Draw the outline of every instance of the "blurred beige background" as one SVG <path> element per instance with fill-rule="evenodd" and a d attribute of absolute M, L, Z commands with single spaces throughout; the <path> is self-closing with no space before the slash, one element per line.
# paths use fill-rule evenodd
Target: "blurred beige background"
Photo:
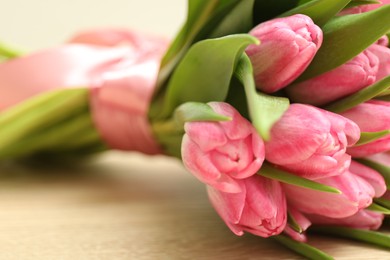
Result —
<path fill-rule="evenodd" d="M 119 27 L 132 28 L 148 32 L 152 32 L 168 36 L 173 37 L 185 19 L 186 11 L 186 0 L 167 0 L 163 1 L 153 0 L 112 0 L 108 1 L 84 0 L 11 0 L 13 1 L 0 0 L 1 15 L 0 16 L 0 41 L 9 45 L 14 46 L 26 51 L 38 49 L 58 44 L 65 40 L 76 31 L 98 27 L 109 27 L 114 26 Z"/>

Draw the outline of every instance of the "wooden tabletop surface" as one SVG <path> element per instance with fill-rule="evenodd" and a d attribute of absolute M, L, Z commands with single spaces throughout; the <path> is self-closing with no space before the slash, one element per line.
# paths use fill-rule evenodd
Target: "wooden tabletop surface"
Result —
<path fill-rule="evenodd" d="M 178 161 L 160 156 L 150 157 L 132 153 L 110 152 L 82 164 L 28 165 L 4 163 L 0 165 L 0 259 L 51 259 L 62 260 L 73 259 L 242 259 L 301 259 L 300 257 L 272 241 L 249 235 L 237 237 L 227 228 L 214 211 L 208 201 L 204 186 L 188 173 Z M 390 251 L 342 239 L 314 236 L 310 236 L 310 243 L 329 253 L 337 259 L 390 259 Z"/>

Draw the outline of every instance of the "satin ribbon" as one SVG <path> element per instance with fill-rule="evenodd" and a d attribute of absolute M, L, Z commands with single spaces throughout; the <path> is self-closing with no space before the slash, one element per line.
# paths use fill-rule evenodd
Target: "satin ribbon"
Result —
<path fill-rule="evenodd" d="M 90 103 L 92 116 L 95 124 L 104 141 L 113 149 L 134 150 L 149 154 L 161 153 L 159 146 L 154 140 L 147 117 L 147 113 L 157 76 L 160 62 L 168 44 L 165 39 L 149 36 L 135 32 L 122 30 L 108 30 L 92 31 L 77 35 L 67 44 L 42 51 L 0 64 L 0 111 L 17 104 L 28 98 L 43 92 L 54 89 L 86 86 L 90 88 Z"/>

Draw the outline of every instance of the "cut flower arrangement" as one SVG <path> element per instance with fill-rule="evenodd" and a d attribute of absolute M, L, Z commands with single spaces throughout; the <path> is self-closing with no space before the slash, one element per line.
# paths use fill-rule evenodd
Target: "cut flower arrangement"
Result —
<path fill-rule="evenodd" d="M 96 30 L 79 33 L 63 45 L 25 55 L 0 45 L 0 160 L 11 160 L 27 158 L 54 159 L 78 158 L 109 149 L 136 151 L 151 155 L 162 154 L 179 158 L 190 173 L 206 185 L 210 201 L 227 226 L 238 236 L 246 232 L 263 237 L 270 237 L 305 257 L 313 259 L 332 259 L 329 255 L 309 245 L 311 231 L 354 239 L 390 249 L 390 236 L 377 231 L 390 211 L 390 54 L 388 34 L 390 30 L 390 2 L 386 0 L 274 0 L 189 0 L 187 21 L 171 44 L 164 38 L 121 29 Z"/>

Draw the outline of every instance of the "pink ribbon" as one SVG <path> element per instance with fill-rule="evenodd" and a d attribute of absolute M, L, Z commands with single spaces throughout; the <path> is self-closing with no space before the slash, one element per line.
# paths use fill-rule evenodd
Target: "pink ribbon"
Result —
<path fill-rule="evenodd" d="M 161 59 L 166 49 L 168 42 L 164 39 L 148 36 L 138 33 L 121 30 L 101 30 L 99 31 L 92 31 L 77 35 L 68 44 L 39 52 L 0 64 L 0 112 L 5 109 L 39 93 L 58 88 L 79 87 L 87 86 L 91 89 L 90 96 L 91 113 L 95 124 L 104 141 L 113 149 L 134 150 L 149 154 L 161 153 L 161 149 L 154 139 L 149 124 L 147 113 L 157 76 Z"/>

